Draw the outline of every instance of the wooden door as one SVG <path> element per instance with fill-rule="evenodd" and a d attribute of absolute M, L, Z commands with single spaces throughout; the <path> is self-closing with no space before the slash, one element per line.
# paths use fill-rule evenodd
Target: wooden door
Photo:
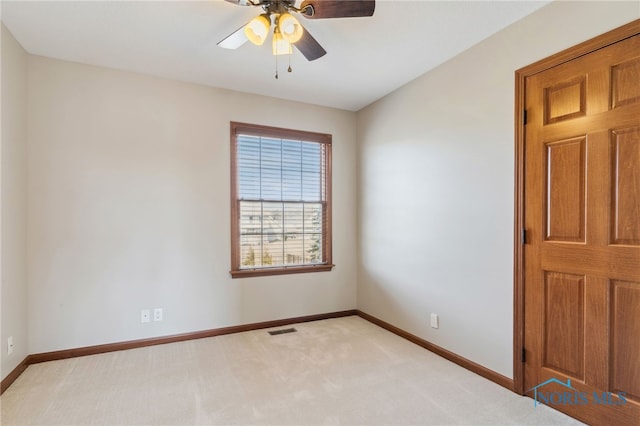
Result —
<path fill-rule="evenodd" d="M 525 105 L 527 120 L 524 130 L 524 224 L 526 239 L 524 247 L 524 343 L 525 350 L 524 391 L 540 401 L 591 424 L 640 425 L 640 35 L 635 35 L 586 55 L 530 76 L 525 79 Z"/>

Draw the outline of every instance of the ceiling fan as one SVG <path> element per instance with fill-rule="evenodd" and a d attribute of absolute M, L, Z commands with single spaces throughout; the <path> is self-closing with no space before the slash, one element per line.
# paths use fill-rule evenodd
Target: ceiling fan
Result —
<path fill-rule="evenodd" d="M 299 22 L 292 13 L 298 14 L 309 19 L 345 18 L 352 17 L 365 17 L 373 15 L 375 8 L 375 0 L 305 0 L 296 8 L 296 0 L 225 0 L 231 3 L 242 6 L 261 7 L 264 12 L 219 42 L 218 46 L 229 49 L 236 49 L 248 41 L 261 46 L 269 35 L 273 25 L 273 39 L 272 46 L 274 55 L 291 54 L 293 45 L 303 54 L 308 61 L 312 61 L 324 56 L 327 52 Z"/>

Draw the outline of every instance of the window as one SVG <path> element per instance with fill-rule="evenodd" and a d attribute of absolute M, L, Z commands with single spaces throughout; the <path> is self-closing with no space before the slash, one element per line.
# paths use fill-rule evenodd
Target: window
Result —
<path fill-rule="evenodd" d="M 233 278 L 265 275 L 325 271 L 332 270 L 331 249 L 331 135 L 231 122 L 231 201 L 232 205 L 231 274 Z"/>

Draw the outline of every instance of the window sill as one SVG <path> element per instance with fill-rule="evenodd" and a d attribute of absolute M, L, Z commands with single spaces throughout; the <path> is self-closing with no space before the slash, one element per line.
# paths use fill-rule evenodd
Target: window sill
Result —
<path fill-rule="evenodd" d="M 330 271 L 336 266 L 332 264 L 321 264 L 319 265 L 294 267 L 276 268 L 245 269 L 230 271 L 231 277 L 234 278 L 244 278 L 262 276 L 266 276 L 303 273 L 322 272 Z"/>

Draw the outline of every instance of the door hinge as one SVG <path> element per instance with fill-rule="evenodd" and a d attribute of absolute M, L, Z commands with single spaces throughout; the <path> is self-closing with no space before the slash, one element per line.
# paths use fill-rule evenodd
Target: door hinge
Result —
<path fill-rule="evenodd" d="M 526 244 L 526 229 L 522 228 L 521 231 L 521 244 Z"/>
<path fill-rule="evenodd" d="M 526 351 L 524 347 L 522 348 L 521 357 L 521 362 L 524 363 L 526 362 Z"/>
<path fill-rule="evenodd" d="M 527 123 L 527 110 L 525 110 L 527 109 L 523 110 L 523 124 L 526 125 Z"/>

